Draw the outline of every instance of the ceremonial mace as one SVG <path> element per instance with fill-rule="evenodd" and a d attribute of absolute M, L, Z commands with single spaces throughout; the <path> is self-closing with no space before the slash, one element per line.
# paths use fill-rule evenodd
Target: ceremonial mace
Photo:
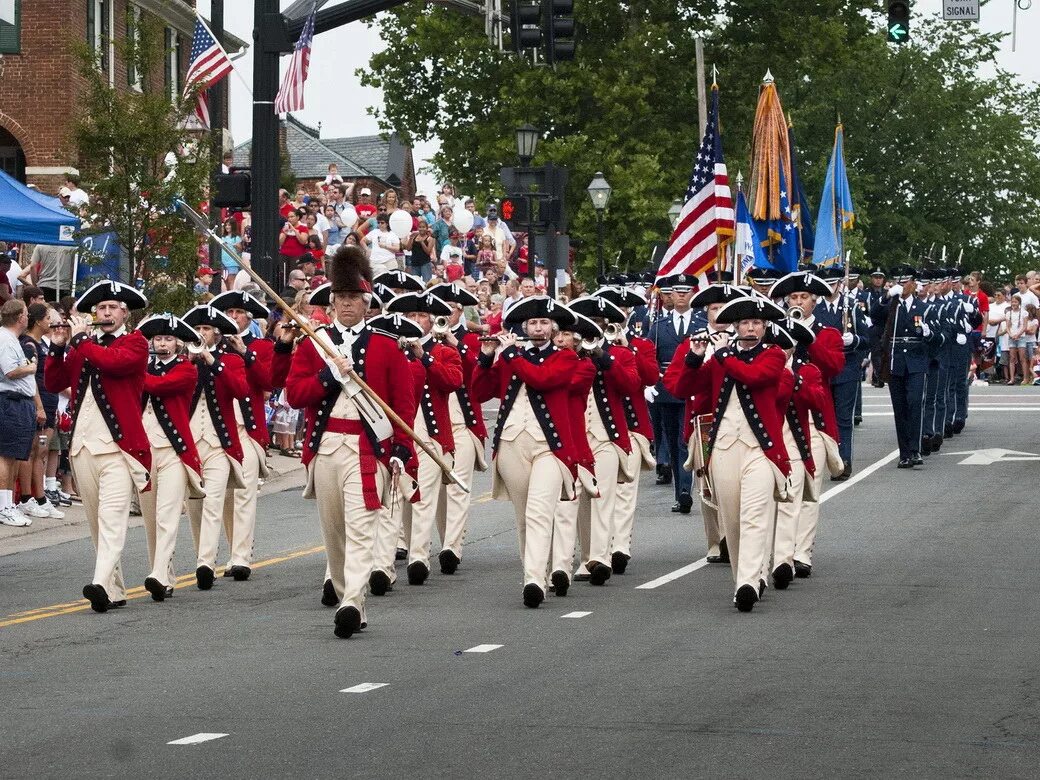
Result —
<path fill-rule="evenodd" d="M 327 357 L 333 360 L 341 357 L 332 347 L 319 337 L 310 324 L 292 309 L 252 268 L 250 263 L 244 260 L 234 248 L 224 245 L 219 236 L 210 228 L 205 219 L 180 199 L 175 199 L 174 204 L 202 235 L 206 235 L 233 258 L 241 267 L 276 304 L 288 318 L 292 319 L 298 326 Z M 448 463 L 429 445 L 418 437 L 410 426 L 379 396 L 366 383 L 352 368 L 348 373 L 349 379 L 356 383 L 367 397 L 379 406 L 391 421 L 406 433 L 436 464 L 443 472 L 444 477 L 468 493 L 470 489 L 453 471 Z"/>

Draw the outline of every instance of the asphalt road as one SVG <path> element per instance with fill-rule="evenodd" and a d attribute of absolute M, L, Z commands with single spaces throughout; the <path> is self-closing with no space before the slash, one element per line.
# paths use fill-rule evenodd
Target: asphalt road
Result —
<path fill-rule="evenodd" d="M 705 554 L 701 517 L 670 514 L 671 493 L 645 477 L 634 558 L 628 572 L 599 589 L 577 583 L 566 598 L 550 597 L 539 610 L 524 609 L 511 506 L 485 500 L 476 506 L 462 566 L 454 578 L 435 573 L 421 589 L 401 583 L 386 598 L 369 600 L 369 629 L 346 642 L 332 635 L 332 612 L 318 604 L 324 564 L 314 505 L 293 491 L 262 498 L 256 569 L 249 583 L 219 580 L 207 594 L 186 583 L 163 605 L 138 596 L 124 609 L 97 616 L 75 599 L 93 567 L 89 541 L 77 541 L 0 558 L 0 773 L 5 777 L 385 777 L 397 774 L 440 777 L 821 776 L 1035 777 L 1040 756 L 1040 618 L 1036 600 L 1036 489 L 1040 460 L 1008 460 L 993 448 L 1036 454 L 1040 392 L 1032 388 L 975 388 L 970 426 L 915 472 L 896 470 L 894 459 L 826 496 L 813 576 L 766 597 L 749 616 L 735 612 L 728 566 L 705 566 L 652 588 L 637 588 L 693 563 Z M 856 430 L 856 472 L 862 475 L 896 448 L 886 392 L 867 389 L 864 424 Z M 130 583 L 145 578 L 143 531 L 132 530 L 123 564 Z M 185 524 L 176 562 L 185 575 L 192 571 L 191 541 Z M 195 744 L 168 744 L 198 734 L 226 735 Z M 384 685 L 364 692 L 342 692 L 365 683 Z M 480 478 L 474 494 L 486 495 L 489 480 Z M 484 653 L 463 651 L 482 645 L 501 645 Z"/>

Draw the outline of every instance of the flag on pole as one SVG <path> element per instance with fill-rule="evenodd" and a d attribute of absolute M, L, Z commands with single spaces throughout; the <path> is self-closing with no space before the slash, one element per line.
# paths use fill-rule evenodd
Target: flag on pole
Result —
<path fill-rule="evenodd" d="M 791 208 L 800 239 L 801 259 L 812 259 L 815 242 L 815 233 L 811 208 L 798 172 L 798 168 L 793 126 L 789 121 L 788 131 L 791 167 Z"/>
<path fill-rule="evenodd" d="M 197 16 L 194 31 L 189 63 L 185 79 L 185 96 L 198 85 L 199 89 L 195 109 L 195 114 L 205 128 L 211 127 L 206 89 L 217 83 L 233 70 L 233 65 L 228 55 L 201 18 Z"/>
<path fill-rule="evenodd" d="M 738 280 L 744 279 L 749 271 L 753 268 L 765 269 L 774 267 L 769 262 L 763 249 L 753 222 L 743 192 L 738 192 L 736 204 L 736 222 L 734 247 L 736 260 L 739 270 Z"/>
<path fill-rule="evenodd" d="M 785 168 L 781 161 L 778 172 L 780 187 L 778 194 L 779 219 L 753 220 L 758 234 L 761 238 L 761 246 L 765 248 L 768 259 L 767 267 L 772 267 L 784 273 L 790 273 L 797 270 L 800 258 L 799 240 L 795 217 L 790 204 L 789 194 L 786 185 Z"/>
<path fill-rule="evenodd" d="M 843 153 L 843 126 L 839 123 L 836 129 L 834 147 L 827 171 L 816 225 L 817 231 L 814 251 L 813 264 L 823 266 L 841 266 L 844 262 L 844 250 L 843 231 L 853 227 L 855 216 Z"/>
<path fill-rule="evenodd" d="M 734 217 L 733 202 L 723 155 L 718 118 L 718 87 L 713 85 L 706 131 L 693 166 L 683 206 L 657 274 L 657 278 L 683 273 L 699 276 L 717 262 L 721 240 L 734 233 Z"/>
<path fill-rule="evenodd" d="M 275 112 L 279 114 L 302 110 L 304 106 L 304 86 L 308 74 L 311 49 L 314 34 L 315 16 L 317 9 L 317 4 L 315 0 L 300 37 L 295 46 L 288 68 L 276 97 L 275 104 Z"/>

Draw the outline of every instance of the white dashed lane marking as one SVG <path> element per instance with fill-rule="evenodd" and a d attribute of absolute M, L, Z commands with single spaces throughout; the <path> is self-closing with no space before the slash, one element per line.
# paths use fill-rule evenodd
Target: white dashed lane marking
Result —
<path fill-rule="evenodd" d="M 225 733 L 210 733 L 202 732 L 183 738 L 171 741 L 166 744 L 171 745 L 193 745 L 222 738 L 229 735 Z"/>
<path fill-rule="evenodd" d="M 341 690 L 340 692 L 347 693 L 363 693 L 378 689 L 390 685 L 386 683 L 371 683 L 368 682 L 362 683 Z"/>
<path fill-rule="evenodd" d="M 568 613 L 561 616 L 563 618 L 571 618 L 576 619 L 585 617 L 593 613 L 590 611 L 575 611 Z"/>
<path fill-rule="evenodd" d="M 500 644 L 481 644 L 463 651 L 466 653 L 487 653 L 500 648 L 504 646 Z"/>

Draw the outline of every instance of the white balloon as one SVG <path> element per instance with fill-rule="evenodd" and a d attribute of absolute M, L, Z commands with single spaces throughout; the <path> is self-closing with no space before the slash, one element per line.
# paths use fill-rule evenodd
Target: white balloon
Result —
<path fill-rule="evenodd" d="M 389 216 L 389 225 L 392 231 L 400 238 L 405 238 L 410 235 L 412 228 L 412 217 L 408 212 L 401 209 L 397 209 Z"/>
<path fill-rule="evenodd" d="M 464 208 L 453 210 L 453 226 L 463 235 L 467 234 L 472 228 L 474 220 L 474 216 L 472 212 Z"/>
<path fill-rule="evenodd" d="M 358 215 L 353 205 L 348 204 L 340 216 L 345 228 L 349 229 L 353 228 L 356 224 L 358 220 Z"/>

